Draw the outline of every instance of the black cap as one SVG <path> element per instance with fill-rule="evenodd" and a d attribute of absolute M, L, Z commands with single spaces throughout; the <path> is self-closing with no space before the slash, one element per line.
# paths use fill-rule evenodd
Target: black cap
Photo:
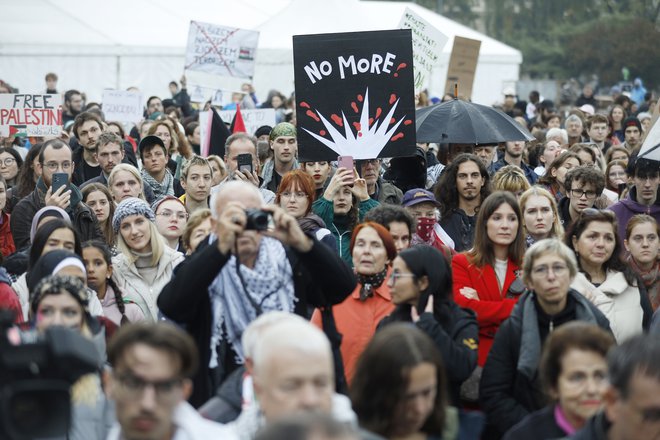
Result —
<path fill-rule="evenodd" d="M 165 145 L 163 141 L 160 137 L 154 135 L 150 135 L 143 138 L 140 142 L 138 148 L 139 153 L 141 159 L 143 155 L 143 149 L 149 147 L 156 145 L 161 146 L 165 151 Z"/>

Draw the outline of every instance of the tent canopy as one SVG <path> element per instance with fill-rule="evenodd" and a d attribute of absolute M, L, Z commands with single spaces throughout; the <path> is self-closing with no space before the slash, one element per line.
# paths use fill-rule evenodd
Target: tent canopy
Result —
<path fill-rule="evenodd" d="M 442 95 L 453 37 L 457 35 L 482 41 L 473 94 L 474 101 L 490 104 L 500 98 L 503 87 L 514 84 L 517 79 L 522 58 L 520 51 L 415 4 L 383 1 L 329 0 L 194 0 L 184 3 L 172 0 L 115 1 L 83 0 L 31 0 L 27 2 L 9 2 L 3 9 L 0 30 L 0 77 L 24 92 L 40 92 L 45 88 L 44 75 L 51 70 L 60 76 L 58 90 L 73 88 L 85 91 L 91 100 L 99 100 L 103 89 L 136 86 L 147 95 L 168 96 L 167 84 L 181 76 L 190 19 L 260 31 L 257 65 L 253 82 L 261 99 L 272 89 L 278 89 L 287 94 L 293 91 L 292 36 L 302 34 L 395 29 L 406 7 L 410 8 L 449 37 L 429 85 L 432 94 Z M 225 89 L 237 89 L 244 80 L 219 78 L 212 84 L 202 84 Z"/>

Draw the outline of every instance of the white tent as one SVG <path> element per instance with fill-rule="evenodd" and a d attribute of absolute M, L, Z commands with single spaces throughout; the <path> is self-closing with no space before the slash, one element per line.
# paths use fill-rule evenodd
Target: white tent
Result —
<path fill-rule="evenodd" d="M 433 95 L 443 95 L 447 67 L 454 35 L 482 40 L 473 93 L 474 101 L 487 104 L 500 100 L 502 88 L 517 82 L 522 55 L 519 51 L 413 3 L 347 0 L 192 0 L 185 2 L 170 0 L 25 0 L 5 2 L 0 20 L 0 78 L 25 92 L 39 92 L 45 89 L 44 77 L 47 72 L 56 72 L 60 78 L 58 90 L 77 88 L 87 93 L 89 100 L 99 100 L 103 89 L 136 86 L 147 95 L 168 96 L 167 84 L 183 74 L 184 54 L 190 20 L 194 20 L 259 30 L 260 35 L 254 83 L 260 98 L 264 98 L 269 89 L 277 89 L 287 94 L 293 91 L 292 36 L 300 34 L 360 31 L 396 28 L 405 8 L 409 7 L 449 37 L 429 87 Z M 213 84 L 202 84 L 218 88 L 237 89 L 242 80 L 218 78 Z"/>

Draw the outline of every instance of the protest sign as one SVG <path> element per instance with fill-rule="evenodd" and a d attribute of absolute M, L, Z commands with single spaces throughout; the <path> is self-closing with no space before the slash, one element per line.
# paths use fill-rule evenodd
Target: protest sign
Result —
<path fill-rule="evenodd" d="M 304 161 L 327 160 L 336 160 L 338 155 L 349 155 L 357 159 L 414 155 L 415 149 L 415 116 L 412 59 L 412 30 L 399 30 L 293 36 L 293 41 L 299 158 Z"/>
<path fill-rule="evenodd" d="M 455 36 L 453 47 L 448 68 L 445 90 L 453 90 L 455 84 L 458 84 L 459 94 L 469 99 L 471 97 L 474 80 L 480 48 L 481 41 Z"/>
<path fill-rule="evenodd" d="M 60 94 L 0 94 L 0 136 L 59 136 L 62 128 L 62 99 Z"/>
<path fill-rule="evenodd" d="M 415 92 L 418 92 L 426 87 L 428 79 L 431 77 L 433 67 L 439 63 L 439 58 L 444 47 L 448 40 L 448 37 L 434 27 L 420 16 L 410 9 L 406 7 L 399 24 L 399 28 L 412 30 L 414 81 Z"/>
<path fill-rule="evenodd" d="M 252 78 L 254 73 L 256 50 L 260 32 L 199 22 L 191 21 L 189 31 L 185 63 L 185 70 L 194 70 L 222 76 L 242 78 Z"/>
<path fill-rule="evenodd" d="M 143 95 L 138 92 L 132 92 L 120 90 L 104 90 L 102 98 L 102 108 L 106 121 L 113 121 L 137 123 L 143 118 Z"/>

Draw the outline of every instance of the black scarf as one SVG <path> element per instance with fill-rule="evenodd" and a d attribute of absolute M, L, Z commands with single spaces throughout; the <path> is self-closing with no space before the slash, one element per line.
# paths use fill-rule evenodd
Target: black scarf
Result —
<path fill-rule="evenodd" d="M 387 267 L 385 267 L 384 270 L 376 274 L 370 275 L 365 275 L 357 274 L 358 283 L 360 284 L 360 301 L 365 302 L 369 297 L 373 296 L 373 290 L 381 286 L 385 279 L 387 272 Z"/>

